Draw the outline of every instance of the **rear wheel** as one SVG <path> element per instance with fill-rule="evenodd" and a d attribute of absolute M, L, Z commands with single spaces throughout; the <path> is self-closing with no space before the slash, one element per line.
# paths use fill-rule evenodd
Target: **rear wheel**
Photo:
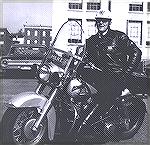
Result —
<path fill-rule="evenodd" d="M 45 136 L 46 126 L 46 120 L 41 122 L 41 123 L 36 131 L 34 131 L 31 129 L 34 123 L 39 115 L 37 111 L 37 109 L 30 108 L 20 109 L 15 109 L 9 108 L 5 113 L 2 119 L 2 142 L 5 144 L 26 144 L 35 145 L 39 143 L 43 140 Z"/>
<path fill-rule="evenodd" d="M 122 140 L 129 139 L 131 138 L 137 133 L 141 126 L 144 120 L 146 111 L 146 107 L 144 102 L 142 100 L 138 99 L 130 99 L 126 101 L 125 100 L 125 104 L 127 111 L 129 117 L 124 120 L 125 121 L 127 122 L 123 123 L 126 125 L 122 125 L 119 130 L 120 130 L 119 133 L 119 138 Z M 120 118 L 120 122 L 122 119 L 123 118 Z"/>
<path fill-rule="evenodd" d="M 105 122 L 101 117 L 99 120 L 100 112 L 98 108 L 94 114 L 87 120 L 86 124 L 82 125 L 78 134 L 78 140 L 84 143 L 84 142 L 93 143 L 103 143 L 111 141 L 112 142 L 117 142 L 121 140 L 124 140 L 132 138 L 138 131 L 140 128 L 143 122 L 145 116 L 146 108 L 145 104 L 142 100 L 138 99 L 127 99 L 125 102 L 126 108 L 129 115 L 127 119 L 124 114 L 124 110 L 122 109 L 118 109 L 120 105 L 120 103 L 118 107 L 116 104 L 111 107 L 109 108 L 111 108 L 104 118 L 105 118 Z"/>

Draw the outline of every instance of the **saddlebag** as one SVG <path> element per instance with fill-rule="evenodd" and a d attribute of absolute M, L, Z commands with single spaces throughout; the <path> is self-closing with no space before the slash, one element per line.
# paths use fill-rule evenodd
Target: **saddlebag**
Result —
<path fill-rule="evenodd" d="M 133 79 L 129 80 L 129 85 L 131 91 L 132 89 L 132 93 L 135 94 L 148 94 L 148 78 L 146 74 L 145 73 L 133 72 L 132 77 L 132 78 Z"/>

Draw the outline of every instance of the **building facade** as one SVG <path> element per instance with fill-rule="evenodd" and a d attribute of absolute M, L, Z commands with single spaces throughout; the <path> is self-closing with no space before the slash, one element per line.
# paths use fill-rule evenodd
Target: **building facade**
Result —
<path fill-rule="evenodd" d="M 5 55 L 7 55 L 9 51 L 12 44 L 12 37 L 8 30 L 6 29 L 8 28 L 0 28 L 0 56 Z"/>
<path fill-rule="evenodd" d="M 11 33 L 11 34 L 13 38 L 13 44 L 24 44 L 24 34 L 23 29 L 19 29 L 21 30 L 17 33 Z"/>
<path fill-rule="evenodd" d="M 36 45 L 46 45 L 48 47 L 50 46 L 50 42 L 52 39 L 51 33 L 52 29 L 52 27 L 50 26 L 34 26 L 24 25 L 24 44 L 33 45 L 33 44 Z"/>
<path fill-rule="evenodd" d="M 122 1 L 116 0 L 62 0 L 64 1 L 59 0 L 57 1 L 53 1 L 53 6 L 52 25 L 53 29 L 52 33 L 52 37 L 53 39 L 61 25 L 66 21 L 70 19 L 72 19 L 76 20 L 81 24 L 83 29 L 84 29 L 85 34 L 85 38 L 89 38 L 89 37 L 97 32 L 94 19 L 95 17 L 96 11 L 102 8 L 103 9 L 107 9 L 111 11 L 112 17 L 112 22 L 111 27 L 112 29 L 121 31 L 127 34 L 131 40 L 133 40 L 142 51 L 142 59 L 150 59 L 150 6 L 150 2 L 147 1 L 149 0 L 120 0 Z M 72 45 L 76 43 L 72 41 L 68 41 L 68 45 Z M 71 37 L 72 33 L 71 35 L 71 32 L 69 37 Z"/>

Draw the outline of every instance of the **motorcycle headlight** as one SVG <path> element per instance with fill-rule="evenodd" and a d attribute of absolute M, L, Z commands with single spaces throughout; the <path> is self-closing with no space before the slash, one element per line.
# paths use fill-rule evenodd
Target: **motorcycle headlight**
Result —
<path fill-rule="evenodd" d="M 40 80 L 46 82 L 48 81 L 51 75 L 51 71 L 49 66 L 45 65 L 43 65 L 43 66 L 39 68 L 39 74 L 38 75 Z"/>

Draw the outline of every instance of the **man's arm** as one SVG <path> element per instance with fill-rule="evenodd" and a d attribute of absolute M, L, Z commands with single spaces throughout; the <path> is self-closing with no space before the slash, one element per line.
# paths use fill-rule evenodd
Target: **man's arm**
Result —
<path fill-rule="evenodd" d="M 129 39 L 127 35 L 123 35 L 122 38 L 123 41 L 125 46 L 125 50 L 128 56 L 129 56 L 128 63 L 129 61 L 128 65 L 129 64 L 127 68 L 126 67 L 126 72 L 129 73 L 131 73 L 136 70 L 141 60 L 142 51 L 141 53 L 141 51 L 132 40 Z"/>
<path fill-rule="evenodd" d="M 97 57 L 97 53 L 95 47 L 95 46 L 92 41 L 91 39 L 87 39 L 86 42 L 86 58 L 88 61 L 89 62 L 93 62 L 91 63 L 97 64 L 98 63 L 97 60 L 98 62 Z"/>

